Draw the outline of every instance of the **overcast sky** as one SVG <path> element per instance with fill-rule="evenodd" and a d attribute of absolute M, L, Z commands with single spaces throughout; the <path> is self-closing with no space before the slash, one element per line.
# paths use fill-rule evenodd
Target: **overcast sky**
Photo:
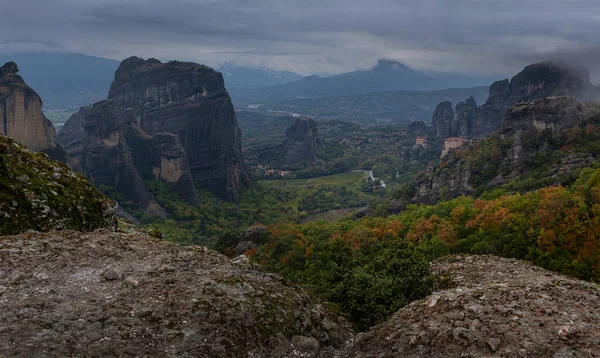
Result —
<path fill-rule="evenodd" d="M 239 64 L 292 70 L 304 74 L 323 72 L 336 73 L 372 67 L 378 58 L 386 58 L 400 61 L 415 69 L 467 73 L 513 74 L 528 63 L 551 58 L 575 59 L 582 62 L 596 72 L 594 66 L 600 66 L 600 0 L 307 0 L 0 0 L 0 51 L 37 50 L 41 49 L 75 52 L 121 60 L 132 55 L 164 59 L 190 60 L 214 66 L 230 60 Z"/>

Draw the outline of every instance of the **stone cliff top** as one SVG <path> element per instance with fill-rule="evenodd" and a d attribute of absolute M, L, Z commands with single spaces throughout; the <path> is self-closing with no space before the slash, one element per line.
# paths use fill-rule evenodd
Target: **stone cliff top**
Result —
<path fill-rule="evenodd" d="M 108 94 L 108 99 L 116 100 L 116 104 L 122 108 L 142 106 L 142 102 L 148 102 L 144 106 L 146 110 L 155 109 L 169 105 L 177 105 L 184 102 L 197 105 L 201 100 L 206 100 L 214 97 L 229 96 L 225 89 L 224 79 L 221 73 L 209 67 L 195 63 L 178 61 L 162 62 L 156 59 L 149 59 L 145 60 L 137 57 L 131 57 L 122 61 L 116 72 Z"/>
<path fill-rule="evenodd" d="M 19 70 L 17 65 L 15 62 L 9 61 L 11 62 L 8 62 L 0 68 L 0 76 L 8 75 L 10 74 L 14 74 L 18 73 Z"/>
<path fill-rule="evenodd" d="M 141 58 L 133 56 L 122 61 L 115 73 L 115 80 L 117 80 L 124 76 L 128 76 L 149 73 L 154 71 L 171 70 L 175 70 L 184 72 L 193 71 L 199 71 L 197 72 L 205 71 L 218 72 L 209 67 L 191 62 L 171 61 L 167 62 L 163 62 L 157 59 L 151 58 L 145 60 Z"/>
<path fill-rule="evenodd" d="M 561 96 L 567 95 L 576 97 L 580 99 L 586 98 L 597 91 L 590 81 L 590 74 L 587 69 L 558 62 L 547 61 L 529 65 L 511 79 L 509 94 L 506 105 L 510 106 L 517 103 L 534 99 L 540 99 L 544 97 Z"/>

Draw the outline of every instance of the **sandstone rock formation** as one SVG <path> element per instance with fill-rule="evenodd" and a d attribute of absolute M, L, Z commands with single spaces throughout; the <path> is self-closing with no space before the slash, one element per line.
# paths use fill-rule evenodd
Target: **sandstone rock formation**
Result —
<path fill-rule="evenodd" d="M 25 83 L 22 77 L 17 74 L 19 70 L 15 62 L 9 62 L 0 68 L 0 134 L 10 137 L 21 142 L 31 150 L 47 153 L 53 160 L 66 161 L 64 150 L 54 142 L 55 130 L 51 121 L 45 117 L 42 111 L 42 101 L 36 92 Z"/>
<path fill-rule="evenodd" d="M 305 117 L 299 117 L 296 121 L 286 132 L 285 151 L 284 157 L 287 163 L 291 165 L 301 163 L 314 163 L 318 161 L 316 154 L 317 147 L 322 145 L 321 139 L 319 136 L 316 123 L 311 118 Z"/>
<path fill-rule="evenodd" d="M 348 357 L 504 357 L 593 357 L 598 355 L 600 344 L 600 322 L 597 318 L 597 313 L 600 308 L 600 286 L 555 274 L 521 261 L 488 256 L 456 256 L 441 259 L 433 263 L 432 271 L 451 282 L 450 287 L 435 292 L 428 298 L 414 302 L 398 311 L 391 319 L 363 334 L 357 335 Z"/>
<path fill-rule="evenodd" d="M 0 235 L 16 234 L 28 230 L 45 231 L 61 229 L 70 229 L 84 231 L 90 231 L 100 228 L 112 229 L 117 225 L 114 213 L 117 206 L 115 202 L 105 197 L 82 176 L 74 174 L 66 165 L 50 160 L 45 154 L 33 152 L 14 140 L 0 135 Z"/>
<path fill-rule="evenodd" d="M 348 323 L 301 289 L 277 275 L 242 268 L 241 260 L 230 261 L 227 257 L 198 246 L 183 247 L 135 232 L 128 233 L 99 231 L 89 234 L 64 231 L 45 234 L 34 233 L 0 238 L 0 294 L 3 308 L 0 312 L 0 354 L 9 357 L 121 357 L 129 356 L 164 357 L 331 357 L 352 338 L 352 330 Z"/>
<path fill-rule="evenodd" d="M 432 262 L 431 269 L 440 279 L 440 287 L 428 297 L 414 302 L 399 310 L 388 320 L 363 333 L 355 335 L 348 323 L 301 289 L 277 275 L 256 271 L 244 255 L 232 260 L 199 246 L 183 247 L 136 232 L 107 232 L 101 230 L 90 234 L 72 232 L 32 233 L 0 238 L 0 294 L 4 304 L 0 314 L 0 355 L 60 357 L 71 356 L 286 357 L 466 357 L 594 357 L 600 344 L 600 286 L 555 274 L 522 261 L 491 256 L 450 256 Z"/>
<path fill-rule="evenodd" d="M 73 168 L 81 171 L 96 184 L 108 186 L 132 200 L 147 212 L 164 216 L 166 212 L 158 205 L 142 181 L 158 180 L 191 204 L 198 204 L 198 198 L 195 185 L 200 189 L 208 190 L 223 198 L 238 201 L 241 187 L 251 184 L 245 170 L 241 152 L 240 132 L 232 105 L 221 74 L 205 66 L 175 61 L 164 63 L 154 59 L 145 60 L 135 57 L 123 61 L 116 72 L 107 100 L 82 109 L 68 120 L 57 139 L 65 147 L 72 157 L 70 163 Z"/>

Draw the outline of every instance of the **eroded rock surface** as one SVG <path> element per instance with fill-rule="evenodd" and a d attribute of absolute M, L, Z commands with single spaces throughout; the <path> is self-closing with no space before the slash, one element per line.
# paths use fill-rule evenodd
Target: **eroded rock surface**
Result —
<path fill-rule="evenodd" d="M 555 274 L 521 261 L 488 256 L 455 256 L 433 262 L 433 271 L 452 281 L 455 288 L 438 291 L 426 299 L 414 302 L 397 312 L 391 319 L 368 332 L 357 336 L 349 357 L 544 357 L 600 357 L 600 286 Z"/>
<path fill-rule="evenodd" d="M 345 321 L 333 314 L 308 294 L 279 276 L 246 269 L 224 256 L 198 246 L 182 247 L 137 233 L 101 232 L 86 234 L 67 232 L 36 233 L 0 238 L 0 354 L 9 357 L 270 357 L 333 357 L 336 349 L 345 345 L 353 335 Z"/>

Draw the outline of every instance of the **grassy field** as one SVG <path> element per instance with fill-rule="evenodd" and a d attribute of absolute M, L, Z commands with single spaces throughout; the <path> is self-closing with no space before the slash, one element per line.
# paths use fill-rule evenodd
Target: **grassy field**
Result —
<path fill-rule="evenodd" d="M 324 184 L 354 184 L 363 180 L 366 178 L 367 172 L 358 171 L 356 172 L 349 172 L 338 174 L 314 178 L 306 179 L 292 179 L 270 180 L 263 180 L 258 182 L 262 185 L 281 185 L 282 183 L 286 183 L 286 185 L 307 185 L 311 184 L 315 185 Z"/>

